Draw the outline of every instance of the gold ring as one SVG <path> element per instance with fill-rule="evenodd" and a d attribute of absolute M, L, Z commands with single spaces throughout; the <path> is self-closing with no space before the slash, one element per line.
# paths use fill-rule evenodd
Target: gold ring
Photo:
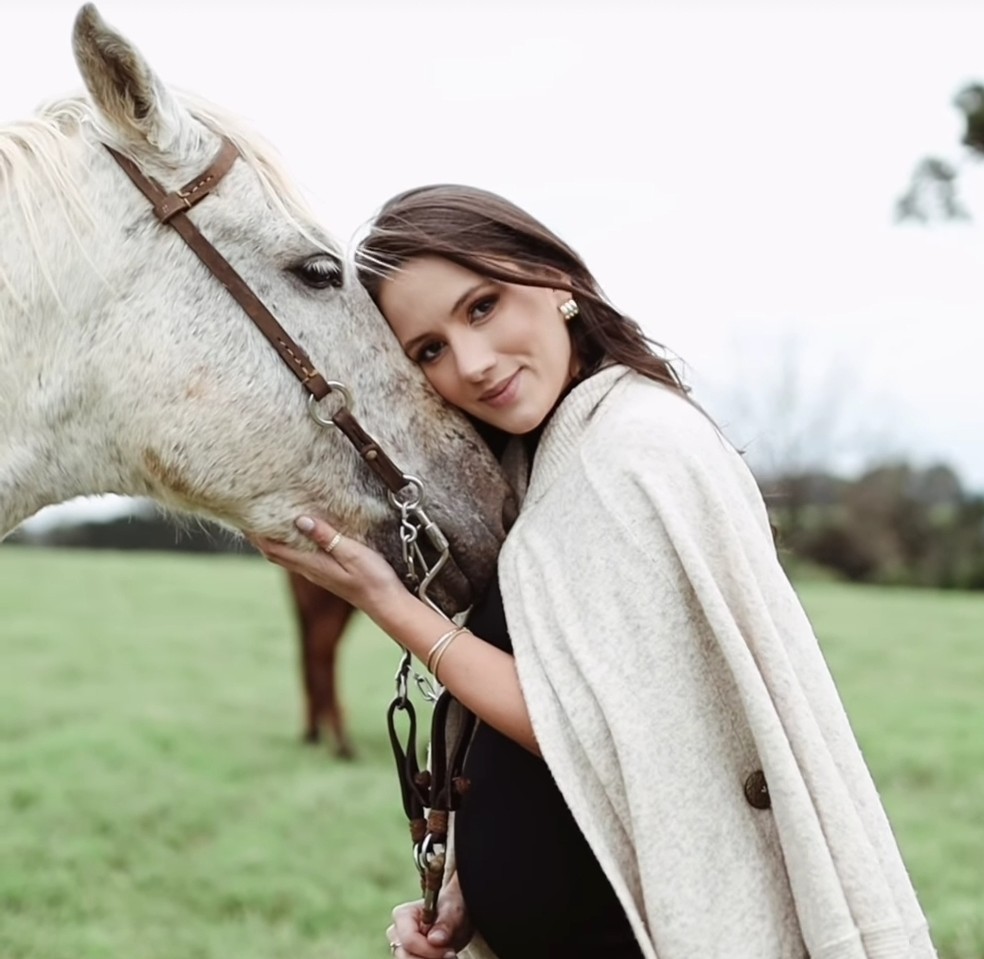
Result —
<path fill-rule="evenodd" d="M 324 549 L 325 554 L 331 554 L 332 552 L 337 546 L 344 536 L 339 532 L 336 533 Z"/>

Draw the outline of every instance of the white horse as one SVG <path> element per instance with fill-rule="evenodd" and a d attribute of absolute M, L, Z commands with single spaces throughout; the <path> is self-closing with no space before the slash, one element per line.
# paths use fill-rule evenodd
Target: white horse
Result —
<path fill-rule="evenodd" d="M 458 570 L 442 578 L 459 604 L 487 578 L 503 536 L 503 509 L 510 497 L 498 467 L 466 421 L 440 401 L 405 356 L 330 239 L 314 221 L 263 143 L 227 115 L 169 90 L 129 41 L 107 26 L 91 4 L 80 9 L 73 30 L 75 56 L 90 97 L 52 103 L 34 119 L 0 128 L 0 537 L 44 506 L 83 494 L 116 493 L 151 497 L 169 508 L 299 543 L 291 522 L 300 513 L 320 514 L 399 561 L 398 524 L 383 487 L 341 435 L 312 421 L 302 388 L 233 298 L 154 212 L 105 148 L 111 146 L 168 190 L 175 190 L 211 165 L 225 136 L 242 154 L 215 190 L 188 214 L 328 377 L 349 386 L 360 420 L 401 468 L 422 478 L 430 513 L 449 537 Z"/>

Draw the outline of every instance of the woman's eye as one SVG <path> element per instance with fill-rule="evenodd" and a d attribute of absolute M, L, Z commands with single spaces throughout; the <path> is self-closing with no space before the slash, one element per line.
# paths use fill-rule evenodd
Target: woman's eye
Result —
<path fill-rule="evenodd" d="M 469 310 L 469 316 L 472 322 L 483 320 L 488 317 L 494 309 L 498 298 L 497 296 L 487 296 L 475 302 Z"/>
<path fill-rule="evenodd" d="M 316 289 L 341 288 L 344 282 L 344 268 L 339 258 L 333 255 L 325 253 L 310 257 L 291 267 L 290 271 L 302 281 L 306 286 Z"/>
<path fill-rule="evenodd" d="M 443 351 L 443 344 L 437 342 L 424 345 L 419 349 L 415 357 L 415 361 L 420 364 L 426 364 L 434 361 L 439 358 Z"/>

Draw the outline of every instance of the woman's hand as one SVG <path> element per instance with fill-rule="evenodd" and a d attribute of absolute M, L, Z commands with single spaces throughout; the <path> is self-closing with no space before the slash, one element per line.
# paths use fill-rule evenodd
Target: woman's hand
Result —
<path fill-rule="evenodd" d="M 315 584 L 333 593 L 372 616 L 396 598 L 404 596 L 406 591 L 393 569 L 383 557 L 369 547 L 343 535 L 324 520 L 300 517 L 296 523 L 298 529 L 320 548 L 312 552 L 297 549 L 276 541 L 250 537 L 250 541 L 261 551 L 266 558 L 292 572 L 301 574 Z"/>
<path fill-rule="evenodd" d="M 326 521 L 305 522 L 302 516 L 297 528 L 321 548 L 311 553 L 272 541 L 255 538 L 251 540 L 269 560 L 297 573 L 362 610 L 399 645 L 426 665 L 437 641 L 448 629 L 448 619 L 407 590 L 385 559 L 375 551 L 339 533 Z M 440 661 L 440 682 L 482 721 L 537 755 L 538 748 L 512 655 L 465 631 Z"/>
<path fill-rule="evenodd" d="M 394 951 L 395 959 L 450 959 L 471 940 L 474 931 L 471 925 L 455 872 L 439 893 L 435 923 L 428 928 L 422 924 L 422 900 L 399 905 L 392 911 L 393 923 L 387 930 L 388 942 L 400 944 Z"/>

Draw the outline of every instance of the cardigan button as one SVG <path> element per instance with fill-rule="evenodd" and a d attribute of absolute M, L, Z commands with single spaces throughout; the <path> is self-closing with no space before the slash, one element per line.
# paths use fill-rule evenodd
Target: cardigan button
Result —
<path fill-rule="evenodd" d="M 744 790 L 745 798 L 751 806 L 757 809 L 767 809 L 771 807 L 771 800 L 766 779 L 762 770 L 756 770 L 748 776 L 744 784 Z"/>

